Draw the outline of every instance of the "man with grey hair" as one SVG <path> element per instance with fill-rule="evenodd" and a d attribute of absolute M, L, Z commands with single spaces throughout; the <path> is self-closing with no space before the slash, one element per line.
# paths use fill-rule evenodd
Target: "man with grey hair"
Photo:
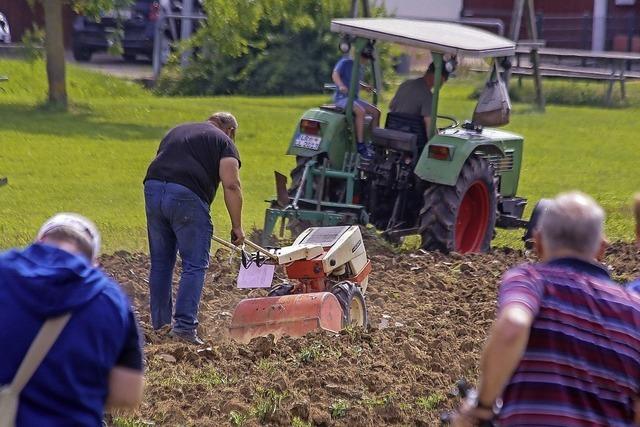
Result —
<path fill-rule="evenodd" d="M 464 402 L 454 422 L 456 426 L 470 426 L 497 417 L 500 426 L 532 425 L 577 426 L 631 425 L 640 421 L 640 298 L 611 281 L 607 269 L 595 260 L 602 256 L 604 245 L 603 225 L 605 212 L 594 200 L 582 193 L 572 192 L 559 195 L 548 203 L 535 233 L 535 246 L 541 262 L 514 267 L 504 275 L 498 296 L 498 314 L 483 352 L 478 392 Z"/>
<path fill-rule="evenodd" d="M 232 114 L 225 112 L 214 113 L 206 122 L 181 124 L 175 127 L 167 133 L 161 142 L 155 158 L 149 166 L 144 182 L 144 191 L 151 265 L 149 281 L 150 291 L 150 309 L 152 324 L 155 329 L 172 324 L 171 336 L 198 344 L 204 343 L 197 335 L 198 311 L 206 270 L 209 264 L 209 255 L 213 230 L 210 211 L 218 186 L 222 183 L 225 203 L 230 217 L 232 229 L 231 234 L 233 243 L 241 244 L 244 239 L 241 217 L 243 200 L 239 176 L 240 158 L 234 142 L 238 122 Z M 182 272 L 177 293 L 174 312 L 172 296 L 172 278 L 178 252 L 182 261 Z"/>
<path fill-rule="evenodd" d="M 135 408 L 142 400 L 143 380 L 143 358 L 137 323 L 128 299 L 117 284 L 96 267 L 100 246 L 100 236 L 94 224 L 85 217 L 71 213 L 62 213 L 54 216 L 44 223 L 37 234 L 36 241 L 25 249 L 16 249 L 0 254 L 0 377 L 0 425 L 39 426 L 101 425 L 105 406 L 113 408 Z M 43 337 L 53 337 L 48 345 L 44 343 Z"/>

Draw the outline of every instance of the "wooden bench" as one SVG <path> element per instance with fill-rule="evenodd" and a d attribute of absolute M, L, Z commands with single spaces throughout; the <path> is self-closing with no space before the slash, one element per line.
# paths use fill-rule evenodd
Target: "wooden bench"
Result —
<path fill-rule="evenodd" d="M 621 94 L 621 99 L 626 99 L 625 80 L 631 78 L 640 78 L 640 76 L 617 73 L 613 73 L 603 70 L 590 69 L 586 67 L 566 67 L 542 65 L 540 68 L 540 76 L 547 78 L 558 78 L 597 81 L 603 81 L 608 83 L 605 99 L 606 105 L 611 105 L 612 99 L 613 86 L 616 82 L 620 82 Z M 522 77 L 532 77 L 534 72 L 532 66 L 516 66 L 511 69 L 512 75 L 518 77 L 520 82 Z"/>
<path fill-rule="evenodd" d="M 623 76 L 618 73 L 614 74 L 605 70 L 592 69 L 585 67 L 552 66 L 542 65 L 540 68 L 541 75 L 544 77 L 560 77 L 591 80 L 612 80 L 617 81 L 625 79 L 635 79 L 640 78 L 640 73 L 625 73 Z M 514 66 L 511 70 L 512 74 L 518 76 L 529 76 L 533 75 L 533 66 Z"/>
<path fill-rule="evenodd" d="M 625 52 L 605 52 L 571 49 L 549 48 L 538 48 L 536 53 L 541 57 L 555 59 L 555 63 L 540 62 L 540 73 L 542 77 L 562 78 L 603 81 L 607 83 L 607 89 L 605 99 L 606 105 L 611 105 L 613 88 L 617 81 L 620 85 L 621 97 L 624 101 L 626 97 L 625 80 L 630 79 L 640 79 L 640 73 L 628 70 L 630 62 L 640 61 L 640 54 Z M 522 76 L 533 76 L 533 68 L 531 64 L 522 65 L 521 59 L 531 55 L 531 46 L 517 46 L 516 51 L 516 65 L 512 68 L 511 73 L 519 78 L 519 83 Z M 586 59 L 607 63 L 608 68 L 599 68 L 586 66 Z M 574 61 L 580 61 L 582 65 L 564 65 L 559 62 L 564 59 L 570 59 Z"/>

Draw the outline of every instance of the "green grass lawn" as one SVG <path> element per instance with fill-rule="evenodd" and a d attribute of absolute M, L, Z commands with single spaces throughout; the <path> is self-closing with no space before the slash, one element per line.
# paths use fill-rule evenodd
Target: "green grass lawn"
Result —
<path fill-rule="evenodd" d="M 10 81 L 2 85 L 6 92 L 0 92 L 0 174 L 9 177 L 9 185 L 0 189 L 0 249 L 27 244 L 45 218 L 58 211 L 77 211 L 94 219 L 104 233 L 104 250 L 146 250 L 146 233 L 141 181 L 160 140 L 168 129 L 181 122 L 204 120 L 212 111 L 227 110 L 236 114 L 240 124 L 237 141 L 243 162 L 241 173 L 245 197 L 245 228 L 262 227 L 265 199 L 273 195 L 273 169 L 289 172 L 294 160 L 284 154 L 294 127 L 304 110 L 323 101 L 324 96 L 303 96 L 290 98 L 264 97 L 163 98 L 154 96 L 134 84 L 68 67 L 68 86 L 73 105 L 70 113 L 51 112 L 38 107 L 45 97 L 44 64 L 1 60 L 0 74 L 9 76 Z M 632 238 L 632 226 L 629 205 L 632 194 L 640 189 L 638 138 L 640 107 L 634 106 L 623 109 L 606 109 L 590 107 L 549 106 L 545 114 L 532 113 L 528 104 L 516 104 L 511 124 L 506 129 L 525 135 L 525 154 L 519 194 L 533 201 L 565 190 L 580 189 L 593 195 L 608 210 L 607 231 L 612 240 Z M 468 97 L 477 81 L 458 81 L 447 85 L 442 96 L 441 112 L 469 118 L 474 102 Z M 220 196 L 212 207 L 218 235 L 227 236 L 230 225 Z M 518 244 L 516 233 L 499 232 L 497 244 Z M 638 93 L 640 87 L 630 87 L 630 93 Z"/>

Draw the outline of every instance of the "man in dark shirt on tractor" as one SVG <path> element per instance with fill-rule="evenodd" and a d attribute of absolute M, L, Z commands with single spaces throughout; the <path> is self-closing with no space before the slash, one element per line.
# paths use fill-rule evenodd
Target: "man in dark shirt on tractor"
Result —
<path fill-rule="evenodd" d="M 611 281 L 607 268 L 594 261 L 601 257 L 605 246 L 603 232 L 604 211 L 589 197 L 580 193 L 568 193 L 551 200 L 542 215 L 535 237 L 535 244 L 541 263 L 518 266 L 508 271 L 504 276 L 499 290 L 497 319 L 492 328 L 481 359 L 481 376 L 477 395 L 464 403 L 454 425 L 459 426 L 477 425 L 479 420 L 488 420 L 494 417 L 493 409 L 498 398 L 502 398 L 503 404 L 498 416 L 499 426 L 636 426 L 640 420 L 640 297 Z"/>
<path fill-rule="evenodd" d="M 161 142 L 156 156 L 149 167 L 144 182 L 144 188 L 151 266 L 149 283 L 150 287 L 150 309 L 153 328 L 158 329 L 173 322 L 171 336 L 196 344 L 204 343 L 196 334 L 198 309 L 207 268 L 213 227 L 210 215 L 210 206 L 213 202 L 218 185 L 222 183 L 225 203 L 231 220 L 233 244 L 241 244 L 244 240 L 241 216 L 243 201 L 239 176 L 240 158 L 234 143 L 235 134 L 238 124 L 233 114 L 220 112 L 211 116 L 206 122 L 182 124 L 170 130 Z M 182 260 L 182 270 L 173 313 L 172 288 L 172 278 L 177 252 Z"/>
<path fill-rule="evenodd" d="M 390 112 L 395 113 L 399 113 L 423 117 L 426 133 L 428 136 L 431 123 L 432 99 L 432 89 L 434 85 L 435 67 L 433 63 L 431 63 L 423 76 L 415 79 L 411 79 L 404 82 L 400 85 L 395 95 L 390 104 Z M 443 63 L 441 80 L 443 85 L 448 79 L 449 73 Z"/>

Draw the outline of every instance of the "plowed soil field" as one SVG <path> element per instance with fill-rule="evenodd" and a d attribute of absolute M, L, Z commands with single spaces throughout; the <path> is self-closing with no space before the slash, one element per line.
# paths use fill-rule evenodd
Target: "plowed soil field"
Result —
<path fill-rule="evenodd" d="M 229 340 L 227 330 L 234 307 L 241 298 L 260 294 L 234 288 L 239 261 L 221 249 L 214 255 L 207 276 L 200 311 L 200 336 L 207 340 L 205 346 L 192 346 L 173 341 L 166 336 L 167 331 L 154 332 L 150 326 L 147 299 L 149 258 L 142 254 L 117 253 L 101 258 L 104 269 L 122 284 L 136 308 L 145 335 L 147 366 L 147 385 L 144 403 L 134 417 L 113 417 L 110 422 L 119 425 L 214 426 L 232 425 L 323 426 L 438 425 L 441 412 L 456 405 L 456 398 L 449 393 L 458 379 L 476 380 L 481 349 L 495 313 L 496 291 L 502 273 L 511 266 L 528 261 L 528 255 L 519 250 L 497 249 L 488 254 L 460 256 L 417 251 L 394 253 L 378 241 L 369 239 L 366 244 L 373 268 L 366 297 L 371 327 L 368 331 L 354 330 L 337 335 L 319 333 L 298 339 L 284 338 L 274 343 L 273 338 L 259 338 L 244 346 Z M 634 245 L 617 243 L 608 250 L 605 263 L 610 266 L 614 279 L 622 282 L 639 276 L 638 251 Z"/>

